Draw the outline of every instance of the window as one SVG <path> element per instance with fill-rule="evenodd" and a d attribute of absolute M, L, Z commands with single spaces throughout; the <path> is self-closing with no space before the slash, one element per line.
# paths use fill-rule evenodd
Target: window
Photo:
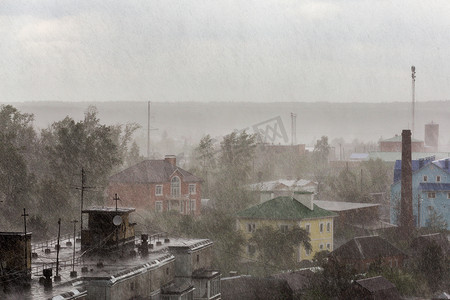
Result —
<path fill-rule="evenodd" d="M 324 246 L 323 244 L 320 244 L 319 249 L 322 250 L 323 250 Z"/>
<path fill-rule="evenodd" d="M 155 204 L 155 211 L 158 212 L 162 212 L 163 210 L 163 208 L 162 201 L 156 201 Z"/>
<path fill-rule="evenodd" d="M 174 176 L 171 180 L 171 195 L 175 197 L 181 196 L 180 195 L 180 178 L 176 176 Z"/>
<path fill-rule="evenodd" d="M 155 191 L 155 195 L 158 196 L 159 196 L 163 195 L 163 186 L 161 185 L 156 185 Z"/>
<path fill-rule="evenodd" d="M 441 176 L 437 175 L 439 176 L 436 176 L 436 182 L 441 182 Z"/>
<path fill-rule="evenodd" d="M 196 209 L 196 200 L 190 200 L 190 211 L 195 211 Z"/>
<path fill-rule="evenodd" d="M 435 192 L 428 192 L 428 198 L 435 198 L 436 196 Z"/>
<path fill-rule="evenodd" d="M 280 231 L 283 233 L 287 233 L 289 229 L 289 226 L 287 225 L 280 225 Z"/>
<path fill-rule="evenodd" d="M 247 250 L 249 255 L 252 256 L 254 255 L 256 251 L 254 246 L 252 245 L 248 245 L 248 246 Z"/>
<path fill-rule="evenodd" d="M 324 229 L 324 224 L 322 223 L 320 223 L 319 228 L 321 233 L 323 233 Z"/>
<path fill-rule="evenodd" d="M 305 224 L 305 229 L 309 234 L 310 232 L 310 224 Z"/>
<path fill-rule="evenodd" d="M 331 250 L 331 244 L 329 243 L 327 243 L 326 246 L 328 250 Z"/>
<path fill-rule="evenodd" d="M 331 223 L 328 222 L 327 225 L 327 232 L 330 232 L 331 230 Z"/>
<path fill-rule="evenodd" d="M 189 194 L 192 194 L 190 195 L 196 194 L 196 185 L 194 184 L 189 184 Z"/>
<path fill-rule="evenodd" d="M 447 195 L 447 199 L 450 199 L 450 192 L 448 192 Z"/>
<path fill-rule="evenodd" d="M 311 254 L 311 250 L 307 249 L 305 249 L 305 252 L 306 256 L 312 255 Z"/>
<path fill-rule="evenodd" d="M 247 226 L 248 224 L 247 230 L 248 228 L 248 232 L 254 232 L 256 228 L 255 224 L 253 223 L 248 223 Z"/>
<path fill-rule="evenodd" d="M 180 213 L 184 213 L 184 209 L 186 204 L 185 205 L 185 201 L 180 201 Z"/>
<path fill-rule="evenodd" d="M 196 260 L 198 263 L 199 261 L 199 255 L 197 253 Z"/>
<path fill-rule="evenodd" d="M 428 181 L 428 176 L 424 175 L 423 177 L 423 181 L 426 182 Z"/>

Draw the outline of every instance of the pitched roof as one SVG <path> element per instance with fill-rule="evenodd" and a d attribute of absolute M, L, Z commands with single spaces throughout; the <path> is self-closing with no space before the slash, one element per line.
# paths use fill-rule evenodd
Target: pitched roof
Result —
<path fill-rule="evenodd" d="M 313 181 L 302 179 L 294 180 L 284 179 L 278 179 L 280 180 L 269 181 L 257 183 L 249 185 L 249 189 L 256 191 L 265 191 L 288 190 L 298 190 L 296 191 L 303 190 L 311 185 L 313 190 L 314 190 L 318 183 Z"/>
<path fill-rule="evenodd" d="M 356 203 L 352 202 L 334 201 L 318 200 L 314 202 L 320 207 L 327 210 L 336 212 L 341 211 L 353 210 L 358 209 L 370 207 L 376 207 L 380 206 L 380 204 L 372 203 Z"/>
<path fill-rule="evenodd" d="M 337 257 L 345 259 L 359 260 L 370 259 L 375 259 L 381 257 L 406 256 L 406 254 L 402 251 L 391 244 L 386 240 L 378 236 L 368 236 L 364 237 L 358 237 L 354 238 L 341 246 L 332 252 L 331 255 Z"/>
<path fill-rule="evenodd" d="M 109 178 L 110 182 L 133 183 L 161 183 L 170 181 L 170 177 L 174 172 L 178 170 L 181 174 L 184 182 L 201 182 L 202 180 L 194 175 L 164 160 L 145 160 L 120 172 L 114 175 Z"/>
<path fill-rule="evenodd" d="M 448 158 L 445 158 L 433 161 L 433 165 L 434 164 L 442 169 L 448 173 L 450 173 L 450 157 L 446 157 Z"/>
<path fill-rule="evenodd" d="M 393 284 L 388 280 L 381 276 L 377 276 L 377 277 L 368 278 L 364 279 L 356 280 L 356 283 L 371 292 L 374 292 L 388 289 L 395 288 L 395 285 Z"/>
<path fill-rule="evenodd" d="M 237 213 L 237 218 L 263 219 L 284 220 L 294 220 L 311 219 L 325 217 L 335 217 L 337 214 L 326 210 L 314 205 L 314 209 L 311 210 L 294 198 L 285 196 L 283 197 L 278 197 L 248 208 Z"/>
<path fill-rule="evenodd" d="M 300 292 L 305 289 L 309 288 L 312 284 L 314 273 L 309 269 L 304 269 L 306 270 L 301 270 L 297 271 L 282 273 L 272 275 L 273 278 L 276 278 L 286 280 L 293 292 Z"/>
<path fill-rule="evenodd" d="M 423 159 L 413 160 L 411 162 L 412 171 L 413 173 L 425 166 L 426 166 L 431 163 L 432 163 L 435 158 L 436 157 L 432 156 Z M 394 182 L 400 181 L 401 177 L 402 160 L 397 160 L 395 161 L 394 170 Z"/>

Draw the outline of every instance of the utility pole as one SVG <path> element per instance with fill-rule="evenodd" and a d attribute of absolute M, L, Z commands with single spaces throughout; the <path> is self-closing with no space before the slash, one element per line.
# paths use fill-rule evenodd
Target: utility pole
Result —
<path fill-rule="evenodd" d="M 297 144 L 296 143 L 296 117 L 297 115 L 293 113 L 291 113 L 291 145 Z"/>
<path fill-rule="evenodd" d="M 61 218 L 59 218 L 58 221 L 58 230 L 57 245 L 57 249 L 56 266 L 56 274 L 54 278 L 55 282 L 57 282 L 61 281 L 61 277 L 59 275 L 59 259 L 60 241 L 60 234 L 61 222 Z M 75 243 L 74 244 L 75 246 Z"/>
<path fill-rule="evenodd" d="M 77 272 L 74 270 L 75 264 L 75 258 L 76 240 L 76 223 L 79 221 L 75 219 L 71 221 L 74 225 L 74 229 L 73 238 L 74 239 L 73 246 L 73 265 L 72 272 L 70 274 L 71 277 L 75 277 L 77 276 Z"/>
<path fill-rule="evenodd" d="M 81 187 L 77 187 L 75 188 L 81 191 L 80 202 L 80 233 L 83 229 L 83 217 L 84 199 L 84 191 L 95 188 L 96 187 L 90 187 L 85 185 L 86 183 L 86 174 L 84 169 L 82 166 L 81 173 Z"/>
<path fill-rule="evenodd" d="M 24 263 L 25 269 L 25 273 L 27 277 L 28 275 L 28 264 L 27 259 L 28 261 L 27 254 L 27 236 L 26 221 L 26 217 L 27 217 L 30 215 L 26 213 L 26 209 L 24 207 L 23 209 L 23 214 L 20 216 L 23 216 L 24 220 L 24 255 L 25 261 L 24 259 L 25 265 Z"/>
<path fill-rule="evenodd" d="M 412 81 L 412 126 L 411 133 L 412 131 L 412 136 L 414 136 L 415 118 L 415 81 L 416 75 L 415 66 L 411 66 L 411 70 L 412 74 L 411 73 Z"/>
<path fill-rule="evenodd" d="M 147 134 L 148 132 L 147 141 L 147 157 L 149 160 L 150 156 L 150 124 L 151 108 L 151 103 L 152 102 L 148 101 L 148 123 Z"/>

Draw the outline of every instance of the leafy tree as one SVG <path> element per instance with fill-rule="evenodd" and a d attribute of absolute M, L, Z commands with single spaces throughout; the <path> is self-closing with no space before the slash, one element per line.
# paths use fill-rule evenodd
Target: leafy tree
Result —
<path fill-rule="evenodd" d="M 271 226 L 264 226 L 256 230 L 248 242 L 257 249 L 257 254 L 258 258 L 265 266 L 270 265 L 274 266 L 279 270 L 285 270 L 292 269 L 296 264 L 295 250 L 301 243 L 305 249 L 311 250 L 311 247 L 309 233 L 305 230 L 297 226 L 295 226 L 291 229 L 284 232 Z M 266 276 L 268 273 L 267 268 L 265 270 Z"/>
<path fill-rule="evenodd" d="M 328 143 L 328 137 L 323 135 L 319 141 L 318 139 L 314 147 L 313 154 L 315 162 L 321 164 L 327 164 L 328 162 L 328 158 L 331 148 L 329 144 Z"/>
<path fill-rule="evenodd" d="M 95 107 L 88 107 L 83 121 L 75 122 L 72 118 L 67 117 L 61 121 L 53 123 L 49 128 L 42 133 L 42 141 L 45 146 L 45 152 L 48 163 L 48 179 L 67 197 L 60 199 L 60 206 L 67 208 L 76 215 L 79 204 L 79 191 L 74 188 L 81 185 L 81 170 L 84 169 L 86 173 L 86 185 L 95 188 L 86 193 L 85 206 L 94 203 L 103 203 L 103 190 L 112 171 L 122 164 L 131 134 L 138 127 L 130 125 L 124 129 L 120 126 L 107 126 L 100 123 Z"/>
<path fill-rule="evenodd" d="M 419 269 L 424 275 L 427 280 L 429 286 L 431 290 L 436 291 L 439 286 L 443 281 L 446 275 L 448 278 L 448 270 L 449 272 L 448 263 L 446 260 L 441 247 L 435 243 L 432 243 L 423 249 L 418 265 Z"/>
<path fill-rule="evenodd" d="M 210 193 L 210 187 L 212 184 L 214 172 L 216 168 L 217 164 L 215 155 L 216 151 L 214 147 L 213 140 L 210 135 L 205 135 L 200 141 L 199 145 L 193 150 L 194 162 L 195 166 L 192 170 L 193 173 L 198 174 L 204 181 L 202 188 L 203 188 L 203 193 L 205 197 L 209 197 Z"/>
<path fill-rule="evenodd" d="M 444 231 L 446 230 L 448 225 L 443 215 L 437 211 L 433 207 L 429 207 L 429 217 L 426 222 L 426 227 L 430 229 L 435 232 L 438 231 Z"/>
<path fill-rule="evenodd" d="M 244 186 L 249 183 L 252 173 L 252 169 L 254 155 L 256 144 L 256 136 L 247 134 L 245 131 L 240 133 L 234 132 L 224 137 L 221 146 L 221 151 L 219 155 L 219 167 L 215 181 L 214 188 L 212 195 L 216 201 L 216 207 L 223 212 L 233 213 L 246 207 L 254 201 L 252 195 Z"/>

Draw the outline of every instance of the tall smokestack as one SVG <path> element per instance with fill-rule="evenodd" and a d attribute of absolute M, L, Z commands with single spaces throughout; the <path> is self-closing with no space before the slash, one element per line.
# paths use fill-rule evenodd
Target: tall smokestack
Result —
<path fill-rule="evenodd" d="M 412 172 L 411 149 L 411 130 L 402 130 L 402 151 L 401 174 L 401 203 L 400 224 L 405 234 L 410 234 L 412 229 L 414 226 L 412 208 Z"/>

